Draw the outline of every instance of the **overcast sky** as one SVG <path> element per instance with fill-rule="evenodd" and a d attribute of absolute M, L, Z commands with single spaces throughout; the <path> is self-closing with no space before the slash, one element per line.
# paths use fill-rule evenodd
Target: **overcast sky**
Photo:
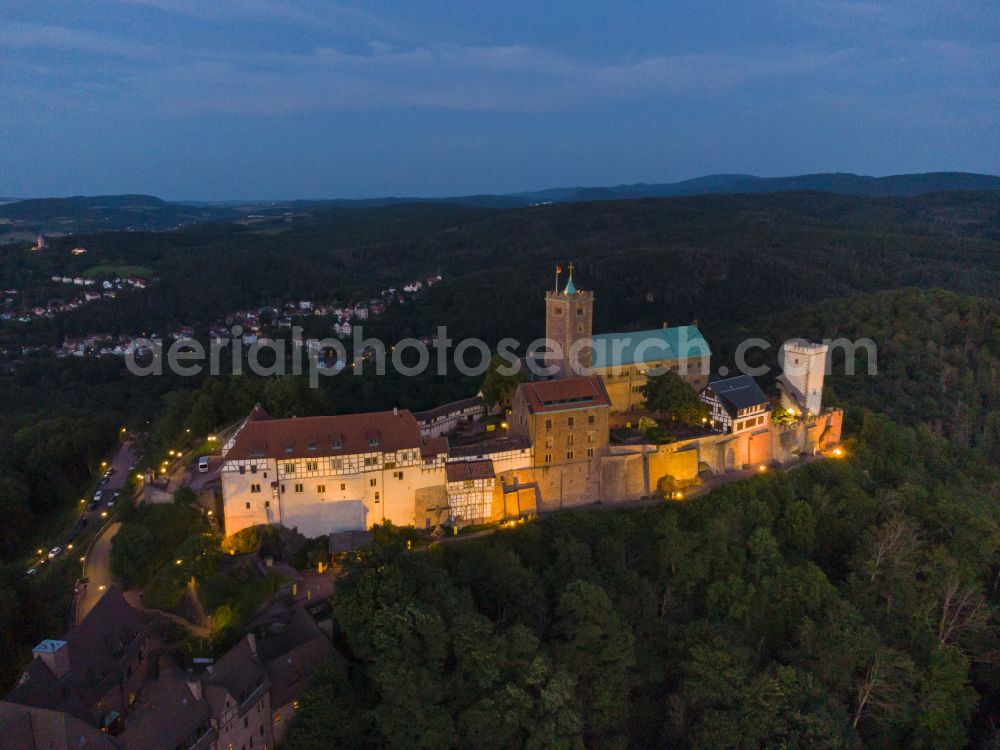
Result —
<path fill-rule="evenodd" d="M 143 192 L 174 199 L 212 199 L 447 195 L 567 186 L 670 181 L 725 171 L 774 176 L 826 171 L 874 174 L 948 170 L 1000 173 L 1000 4 L 995 0 L 694 0 L 690 2 L 547 2 L 536 0 L 341 3 L 300 0 L 0 0 L 0 197 Z"/>

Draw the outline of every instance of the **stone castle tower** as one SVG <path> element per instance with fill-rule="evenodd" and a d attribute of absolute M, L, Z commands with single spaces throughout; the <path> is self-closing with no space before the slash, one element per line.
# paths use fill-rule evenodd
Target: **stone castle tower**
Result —
<path fill-rule="evenodd" d="M 822 397 L 828 348 L 827 344 L 819 344 L 800 339 L 793 339 L 783 343 L 779 356 L 779 361 L 783 371 L 778 380 L 782 395 L 782 408 L 799 411 L 811 415 L 820 415 L 822 408 Z"/>
<path fill-rule="evenodd" d="M 559 292 L 559 276 L 562 268 L 556 267 L 556 289 L 546 293 L 546 338 L 558 346 L 558 350 L 546 355 L 546 364 L 556 367 L 556 378 L 566 378 L 587 373 L 592 364 L 592 349 L 589 344 L 592 334 L 592 323 L 594 296 L 592 291 L 578 291 L 573 280 L 573 263 L 569 264 L 569 280 L 563 290 Z"/>

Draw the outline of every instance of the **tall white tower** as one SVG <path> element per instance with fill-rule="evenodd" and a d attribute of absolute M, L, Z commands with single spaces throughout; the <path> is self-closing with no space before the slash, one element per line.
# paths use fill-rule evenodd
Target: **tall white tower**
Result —
<path fill-rule="evenodd" d="M 788 410 L 793 410 L 817 416 L 822 410 L 822 397 L 828 349 L 826 344 L 813 343 L 802 339 L 791 339 L 782 345 L 779 355 L 779 362 L 783 371 L 778 380 L 782 395 L 782 407 Z"/>

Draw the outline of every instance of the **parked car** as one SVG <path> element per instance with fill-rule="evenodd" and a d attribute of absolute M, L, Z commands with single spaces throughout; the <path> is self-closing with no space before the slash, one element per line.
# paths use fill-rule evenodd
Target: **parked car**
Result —
<path fill-rule="evenodd" d="M 33 576 L 37 574 L 38 570 L 36 567 L 32 567 L 27 570 L 26 573 L 27 576 Z"/>
<path fill-rule="evenodd" d="M 200 473 L 207 473 L 209 470 L 209 461 L 208 456 L 201 456 L 198 461 L 198 469 Z"/>
<path fill-rule="evenodd" d="M 113 508 L 115 504 L 115 500 L 114 497 L 107 501 L 106 506 L 109 509 Z"/>
<path fill-rule="evenodd" d="M 115 474 L 115 470 L 116 471 L 114 467 L 110 467 L 107 469 L 106 476 L 110 477 Z"/>
<path fill-rule="evenodd" d="M 88 504 L 87 509 L 88 513 L 96 510 L 98 506 L 98 501 L 95 500 Z"/>
<path fill-rule="evenodd" d="M 109 478 L 107 475 L 103 475 L 105 476 L 102 476 L 99 482 L 100 485 L 105 485 L 109 482 Z"/>
<path fill-rule="evenodd" d="M 63 552 L 63 547 L 57 546 L 51 549 L 48 554 L 48 559 L 52 560 L 57 557 Z"/>

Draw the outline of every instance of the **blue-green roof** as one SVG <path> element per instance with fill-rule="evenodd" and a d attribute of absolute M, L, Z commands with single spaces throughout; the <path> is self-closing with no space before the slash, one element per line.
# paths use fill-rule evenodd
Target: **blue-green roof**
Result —
<path fill-rule="evenodd" d="M 593 367 L 600 368 L 638 364 L 689 357 L 701 357 L 710 355 L 711 351 L 708 344 L 696 326 L 685 326 L 621 333 L 600 334 L 592 336 L 593 348 Z"/>
<path fill-rule="evenodd" d="M 564 294 L 569 295 L 575 295 L 577 292 L 571 276 L 570 276 L 567 284 L 564 290 Z"/>

